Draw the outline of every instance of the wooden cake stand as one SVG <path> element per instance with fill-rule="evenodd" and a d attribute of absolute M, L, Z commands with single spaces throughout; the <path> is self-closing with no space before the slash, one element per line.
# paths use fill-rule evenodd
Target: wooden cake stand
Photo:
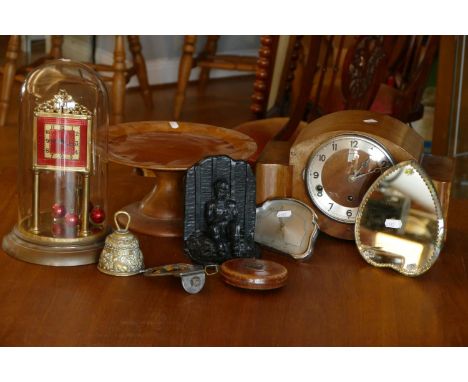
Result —
<path fill-rule="evenodd" d="M 183 179 L 186 170 L 198 161 L 207 156 L 216 155 L 227 155 L 234 159 L 248 159 L 256 150 L 256 143 L 249 137 L 239 132 L 214 126 L 194 123 L 155 121 L 125 123 L 109 127 L 109 160 L 116 163 L 137 168 L 142 175 L 155 178 L 156 184 L 150 193 L 142 200 L 122 208 L 132 216 L 130 229 L 139 233 L 155 236 L 183 236 Z"/>

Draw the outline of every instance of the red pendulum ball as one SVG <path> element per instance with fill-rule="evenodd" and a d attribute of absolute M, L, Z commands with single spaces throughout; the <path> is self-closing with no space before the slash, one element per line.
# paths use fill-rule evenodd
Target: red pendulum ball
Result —
<path fill-rule="evenodd" d="M 67 213 L 65 216 L 65 221 L 66 225 L 70 226 L 75 227 L 79 224 L 79 218 L 77 214 L 75 213 Z"/>
<path fill-rule="evenodd" d="M 101 207 L 97 206 L 95 207 L 93 207 L 90 214 L 90 217 L 93 223 L 97 224 L 101 224 L 105 219 L 105 213 L 103 209 Z"/>
<path fill-rule="evenodd" d="M 64 235 L 64 228 L 62 224 L 60 223 L 54 222 L 52 225 L 51 232 L 52 230 L 52 235 L 55 237 L 60 237 Z"/>
<path fill-rule="evenodd" d="M 65 206 L 63 204 L 59 203 L 54 203 L 52 206 L 52 216 L 55 218 L 61 218 L 65 216 L 66 212 Z"/>

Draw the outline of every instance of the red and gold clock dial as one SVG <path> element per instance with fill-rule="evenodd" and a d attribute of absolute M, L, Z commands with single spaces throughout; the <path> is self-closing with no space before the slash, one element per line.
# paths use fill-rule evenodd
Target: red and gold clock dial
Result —
<path fill-rule="evenodd" d="M 62 170 L 88 172 L 90 167 L 89 160 L 89 128 L 90 120 L 86 118 L 43 116 L 36 116 L 35 136 L 36 140 L 35 145 L 35 158 L 34 167 L 37 169 Z"/>

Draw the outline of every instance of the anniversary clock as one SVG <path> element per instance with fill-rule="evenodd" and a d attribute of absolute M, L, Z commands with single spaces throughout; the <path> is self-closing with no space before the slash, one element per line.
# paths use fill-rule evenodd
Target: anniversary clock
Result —
<path fill-rule="evenodd" d="M 354 224 L 358 208 L 364 194 L 378 176 L 391 166 L 405 160 L 419 160 L 423 150 L 423 139 L 409 126 L 391 117 L 367 111 L 348 110 L 329 114 L 314 121 L 301 130 L 294 142 L 272 142 L 266 148 L 257 165 L 257 202 L 276 197 L 284 197 L 291 196 L 312 207 L 317 214 L 320 230 L 332 236 L 350 240 L 354 239 Z"/>
<path fill-rule="evenodd" d="M 78 265 L 96 262 L 103 245 L 107 231 L 106 216 L 106 179 L 108 112 L 107 93 L 104 85 L 93 70 L 84 65 L 66 60 L 51 61 L 32 72 L 27 78 L 22 89 L 19 134 L 19 164 L 18 172 L 19 220 L 11 233 L 4 238 L 3 247 L 10 255 L 29 262 L 50 265 Z"/>

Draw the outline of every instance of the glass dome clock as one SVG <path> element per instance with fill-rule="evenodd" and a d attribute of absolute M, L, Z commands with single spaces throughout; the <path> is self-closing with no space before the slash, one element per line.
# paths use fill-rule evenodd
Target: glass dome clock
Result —
<path fill-rule="evenodd" d="M 86 65 L 66 60 L 50 61 L 29 74 L 22 88 L 19 124 L 18 223 L 3 241 L 3 248 L 9 254 L 19 259 L 34 263 L 58 266 L 71 266 L 97 262 L 108 228 L 106 219 L 108 107 L 107 91 L 102 81 L 95 72 Z"/>

